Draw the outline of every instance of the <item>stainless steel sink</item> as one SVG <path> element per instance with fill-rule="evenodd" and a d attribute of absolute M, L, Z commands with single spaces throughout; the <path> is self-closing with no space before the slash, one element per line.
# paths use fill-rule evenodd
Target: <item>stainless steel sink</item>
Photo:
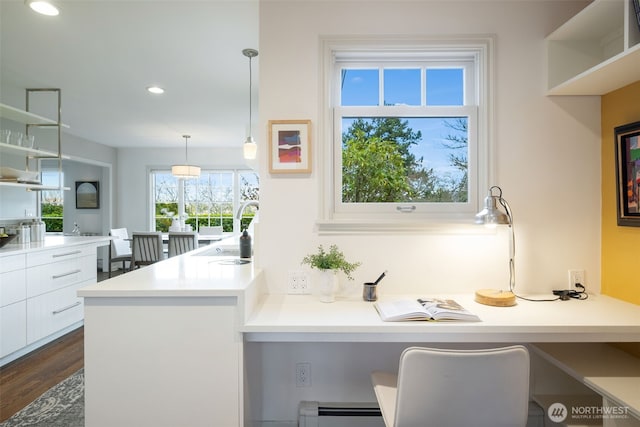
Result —
<path fill-rule="evenodd" d="M 209 257 L 214 256 L 239 256 L 239 248 L 229 248 L 216 246 L 205 250 L 201 251 L 193 255 L 198 256 L 205 256 Z"/>

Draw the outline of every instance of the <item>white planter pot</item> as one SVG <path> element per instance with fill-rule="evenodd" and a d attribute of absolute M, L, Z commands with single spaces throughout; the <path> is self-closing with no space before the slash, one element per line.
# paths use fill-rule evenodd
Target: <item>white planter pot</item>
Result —
<path fill-rule="evenodd" d="M 327 302 L 327 303 L 335 301 L 335 294 L 338 288 L 338 276 L 336 271 L 332 270 L 320 270 L 319 279 L 319 297 L 321 302 Z"/>

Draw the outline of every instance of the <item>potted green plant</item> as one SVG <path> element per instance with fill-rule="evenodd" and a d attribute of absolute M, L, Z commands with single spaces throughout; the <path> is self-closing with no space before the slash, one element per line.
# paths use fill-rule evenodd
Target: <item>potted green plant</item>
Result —
<path fill-rule="evenodd" d="M 337 272 L 341 271 L 346 275 L 349 280 L 353 280 L 352 273 L 362 264 L 359 262 L 352 263 L 347 261 L 343 253 L 338 249 L 337 245 L 331 245 L 328 252 L 324 249 L 323 245 L 319 245 L 317 253 L 306 255 L 300 264 L 307 264 L 312 268 L 320 270 L 320 300 L 323 302 L 332 302 L 335 300 L 334 293 L 337 286 Z"/>

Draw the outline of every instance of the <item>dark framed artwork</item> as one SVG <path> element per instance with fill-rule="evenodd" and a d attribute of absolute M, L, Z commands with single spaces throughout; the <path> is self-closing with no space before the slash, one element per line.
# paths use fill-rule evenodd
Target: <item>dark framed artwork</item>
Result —
<path fill-rule="evenodd" d="M 100 209 L 99 199 L 100 201 L 99 186 L 99 181 L 75 181 L 76 201 L 76 209 Z"/>
<path fill-rule="evenodd" d="M 617 209 L 618 217 L 617 222 L 619 226 L 631 226 L 640 227 L 640 121 L 616 127 L 614 130 L 616 149 L 617 203 Z"/>

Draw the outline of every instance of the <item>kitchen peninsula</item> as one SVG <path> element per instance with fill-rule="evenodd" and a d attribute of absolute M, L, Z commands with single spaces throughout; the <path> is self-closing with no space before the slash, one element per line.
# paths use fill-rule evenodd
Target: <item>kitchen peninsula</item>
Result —
<path fill-rule="evenodd" d="M 476 304 L 471 295 L 455 295 L 456 300 L 480 316 L 483 322 L 382 322 L 370 302 L 362 301 L 361 296 L 349 296 L 330 304 L 319 302 L 316 295 L 287 295 L 269 294 L 264 271 L 252 264 L 237 264 L 234 257 L 210 255 L 210 247 L 203 248 L 79 290 L 79 295 L 85 298 L 85 327 L 86 423 L 88 427 L 117 425 L 124 426 L 218 425 L 224 427 L 254 425 L 275 402 L 290 397 L 294 407 L 303 396 L 323 397 L 313 395 L 313 388 L 276 392 L 269 383 L 274 374 L 280 379 L 277 386 L 280 391 L 289 386 L 288 364 L 302 353 L 301 348 L 310 348 L 313 355 L 323 361 L 320 388 L 327 381 L 368 383 L 344 366 L 346 354 L 364 356 L 355 367 L 368 358 L 375 358 L 392 348 L 390 359 L 397 364 L 397 349 L 413 343 L 437 345 L 500 345 L 504 343 L 579 343 L 640 342 L 640 318 L 636 305 L 602 295 L 592 295 L 585 301 L 561 301 L 540 303 L 520 301 L 516 307 L 498 308 Z M 640 415 L 640 402 L 624 402 L 635 416 Z M 275 347 L 285 347 L 286 356 L 272 356 Z M 611 392 L 615 402 L 616 387 Z"/>
<path fill-rule="evenodd" d="M 5 364 L 43 345 L 81 325 L 83 317 L 82 299 L 77 297 L 76 293 L 79 288 L 95 283 L 97 279 L 97 247 L 110 244 L 110 236 L 76 236 L 46 235 L 45 240 L 23 244 L 9 243 L 0 249 L 0 331 L 2 338 L 0 342 L 0 366 Z"/>

